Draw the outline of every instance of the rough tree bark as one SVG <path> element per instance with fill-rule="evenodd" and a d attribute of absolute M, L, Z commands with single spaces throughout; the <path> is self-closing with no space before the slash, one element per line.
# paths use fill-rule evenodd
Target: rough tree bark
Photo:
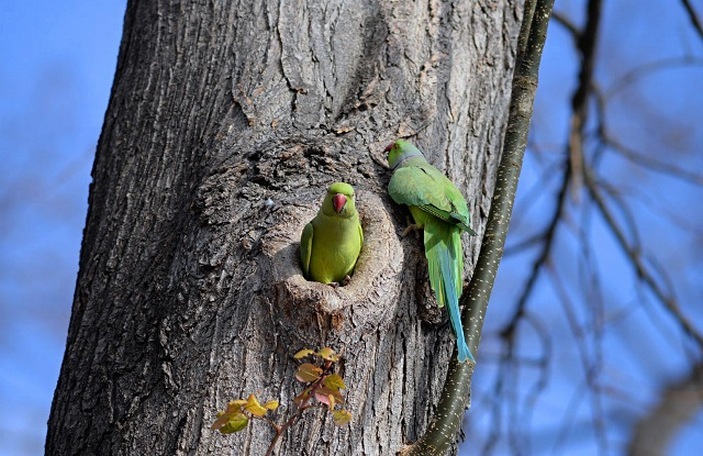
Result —
<path fill-rule="evenodd" d="M 428 287 L 419 237 L 400 238 L 408 213 L 392 204 L 384 191 L 389 177 L 381 150 L 397 136 L 410 136 L 467 195 L 477 232 L 483 231 L 505 124 L 521 5 L 491 1 L 301 1 L 195 2 L 129 1 L 112 94 L 94 164 L 88 214 L 66 350 L 49 423 L 46 454 L 263 454 L 273 433 L 261 423 L 252 424 L 241 434 L 226 437 L 208 429 L 216 412 L 230 400 L 255 392 L 263 399 L 278 399 L 286 405 L 300 389 L 291 378 L 296 366 L 291 357 L 299 348 L 329 346 L 343 353 L 348 407 L 355 415 L 351 425 L 337 429 L 323 412 L 311 412 L 283 437 L 277 455 L 392 455 L 423 432 L 442 385 L 453 344 L 444 314 L 437 314 Z M 297 263 L 297 244 L 302 227 L 314 215 L 327 184 L 341 179 L 355 185 L 367 241 L 351 284 L 338 288 L 304 281 Z M 481 235 L 464 239 L 468 274 L 473 268 Z"/>

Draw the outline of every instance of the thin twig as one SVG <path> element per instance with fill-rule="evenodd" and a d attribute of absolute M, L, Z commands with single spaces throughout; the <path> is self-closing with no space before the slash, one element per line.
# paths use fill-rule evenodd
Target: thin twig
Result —
<path fill-rule="evenodd" d="M 578 79 L 578 83 L 571 100 L 572 110 L 568 143 L 573 188 L 576 192 L 582 187 L 584 159 L 583 148 L 584 144 L 583 137 L 588 118 L 588 101 L 591 91 L 597 46 L 597 39 L 601 16 L 601 0 L 589 0 L 587 7 L 587 19 L 584 29 L 579 35 L 577 42 L 577 48 L 581 56 L 581 64 Z"/>
<path fill-rule="evenodd" d="M 683 56 L 669 57 L 645 63 L 628 71 L 622 76 L 616 80 L 611 85 L 604 93 L 606 98 L 610 98 L 618 92 L 626 88 L 636 81 L 655 73 L 666 70 L 674 69 L 678 67 L 684 67 L 688 68 L 694 66 L 698 67 L 703 66 L 703 60 L 698 57 L 685 55 L 687 56 Z"/>
<path fill-rule="evenodd" d="M 664 162 L 639 153 L 628 147 L 612 136 L 605 132 L 600 136 L 603 143 L 622 156 L 626 158 L 632 163 L 652 171 L 667 175 L 686 182 L 699 186 L 703 185 L 703 174 L 696 173 L 681 167 L 671 162 Z"/>
<path fill-rule="evenodd" d="M 585 333 L 579 323 L 570 298 L 565 288 L 563 279 L 559 277 L 559 272 L 554 268 L 548 268 L 551 273 L 553 286 L 560 298 L 566 319 L 575 338 L 576 337 L 579 356 L 584 373 L 585 382 L 591 394 L 588 395 L 591 403 L 594 434 L 599 438 L 599 444 L 601 448 L 601 454 L 607 454 L 607 442 L 605 428 L 605 414 L 599 389 L 599 373 L 602 368 L 602 363 L 598 362 L 590 356 L 584 339 Z"/>
<path fill-rule="evenodd" d="M 514 331 L 523 315 L 528 301 L 533 290 L 542 267 L 550 256 L 556 237 L 556 229 L 562 219 L 566 204 L 571 172 L 571 167 L 566 167 L 557 197 L 553 213 L 549 220 L 546 230 L 542 233 L 542 249 L 530 268 L 530 274 L 524 287 L 512 316 L 508 321 L 508 323 L 501 333 L 511 346 L 512 344 Z"/>
<path fill-rule="evenodd" d="M 515 340 L 511 336 L 515 329 L 531 295 L 542 267 L 550 256 L 555 238 L 556 229 L 562 219 L 565 209 L 567 189 L 571 183 L 578 189 L 582 180 L 584 154 L 582 150 L 584 129 L 588 118 L 588 97 L 592 83 L 593 70 L 595 65 L 596 41 L 601 12 L 601 0 L 590 0 L 587 9 L 587 21 L 584 31 L 578 33 L 577 46 L 582 58 L 582 62 L 578 84 L 572 96 L 572 114 L 569 133 L 568 150 L 570 165 L 565 170 L 557 198 L 556 206 L 545 231 L 543 247 L 540 253 L 532 264 L 531 272 L 511 318 L 505 328 L 503 333 L 508 341 Z M 576 182 L 571 181 L 576 178 Z"/>
<path fill-rule="evenodd" d="M 694 28 L 700 37 L 703 39 L 703 24 L 702 24 L 689 0 L 681 0 L 689 18 Z"/>
<path fill-rule="evenodd" d="M 588 171 L 585 176 L 585 181 L 587 190 L 607 224 L 615 236 L 616 240 L 627 256 L 634 268 L 639 278 L 652 292 L 674 319 L 681 328 L 699 347 L 703 348 L 703 336 L 688 319 L 682 312 L 676 299 L 672 296 L 666 294 L 650 273 L 645 264 L 640 250 L 632 247 L 628 242 L 623 230 L 617 222 L 615 217 L 605 203 L 592 175 Z"/>
<path fill-rule="evenodd" d="M 558 24 L 564 27 L 569 33 L 576 43 L 577 42 L 581 33 L 577 26 L 569 19 L 565 15 L 555 10 L 552 14 L 552 19 Z"/>

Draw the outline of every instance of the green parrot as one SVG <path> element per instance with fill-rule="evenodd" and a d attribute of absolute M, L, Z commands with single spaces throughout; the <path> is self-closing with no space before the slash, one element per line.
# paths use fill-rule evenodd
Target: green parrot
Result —
<path fill-rule="evenodd" d="M 409 142 L 402 140 L 398 140 L 384 149 L 388 154 L 388 162 L 393 173 L 388 186 L 389 195 L 396 203 L 408 205 L 416 225 L 407 228 L 423 228 L 425 254 L 427 259 L 430 284 L 436 296 L 439 308 L 447 306 L 452 326 L 457 338 L 458 358 L 460 362 L 476 362 L 466 343 L 458 302 L 463 286 L 463 254 L 461 242 L 461 232 L 465 231 L 473 235 L 477 234 L 469 227 L 470 219 L 467 203 L 461 193 L 447 177 L 436 168 L 428 163 L 421 151 Z"/>
<path fill-rule="evenodd" d="M 300 256 L 303 272 L 306 279 L 324 283 L 342 282 L 352 273 L 358 258 L 363 242 L 363 233 L 355 203 L 355 196 L 353 187 L 347 183 L 337 182 L 330 186 L 319 211 L 313 220 L 306 225 L 302 233 L 300 247 Z"/>

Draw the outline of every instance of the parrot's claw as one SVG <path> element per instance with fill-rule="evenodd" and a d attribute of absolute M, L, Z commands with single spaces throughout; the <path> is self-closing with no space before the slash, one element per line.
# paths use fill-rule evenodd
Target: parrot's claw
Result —
<path fill-rule="evenodd" d="M 423 229 L 423 226 L 419 224 L 409 224 L 404 230 L 402 234 L 402 237 L 406 237 L 408 234 L 412 232 L 416 232 Z"/>
<path fill-rule="evenodd" d="M 338 288 L 341 286 L 346 286 L 351 280 L 351 278 L 348 274 L 342 281 L 338 282 L 331 282 L 328 284 L 334 288 Z"/>

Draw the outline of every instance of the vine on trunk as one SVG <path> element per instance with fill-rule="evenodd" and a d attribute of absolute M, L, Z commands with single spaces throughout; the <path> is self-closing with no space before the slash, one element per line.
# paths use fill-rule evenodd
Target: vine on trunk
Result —
<path fill-rule="evenodd" d="M 293 356 L 297 360 L 310 357 L 309 362 L 305 362 L 299 365 L 294 378 L 307 386 L 293 401 L 297 410 L 285 421 L 279 424 L 269 416 L 269 412 L 273 413 L 279 408 L 279 400 L 270 400 L 262 405 L 254 394 L 250 394 L 247 399 L 238 399 L 229 402 L 226 409 L 217 413 L 217 418 L 210 428 L 225 434 L 235 433 L 245 429 L 252 419 L 259 419 L 269 424 L 275 432 L 274 436 L 266 452 L 266 456 L 271 455 L 277 442 L 286 430 L 295 424 L 302 415 L 305 410 L 316 407 L 326 407 L 332 415 L 334 423 L 340 426 L 347 424 L 351 421 L 352 413 L 340 406 L 345 402 L 340 390 L 347 389 L 343 379 L 337 371 L 337 364 L 341 358 L 331 348 L 325 347 L 316 352 L 311 349 L 302 349 Z"/>

